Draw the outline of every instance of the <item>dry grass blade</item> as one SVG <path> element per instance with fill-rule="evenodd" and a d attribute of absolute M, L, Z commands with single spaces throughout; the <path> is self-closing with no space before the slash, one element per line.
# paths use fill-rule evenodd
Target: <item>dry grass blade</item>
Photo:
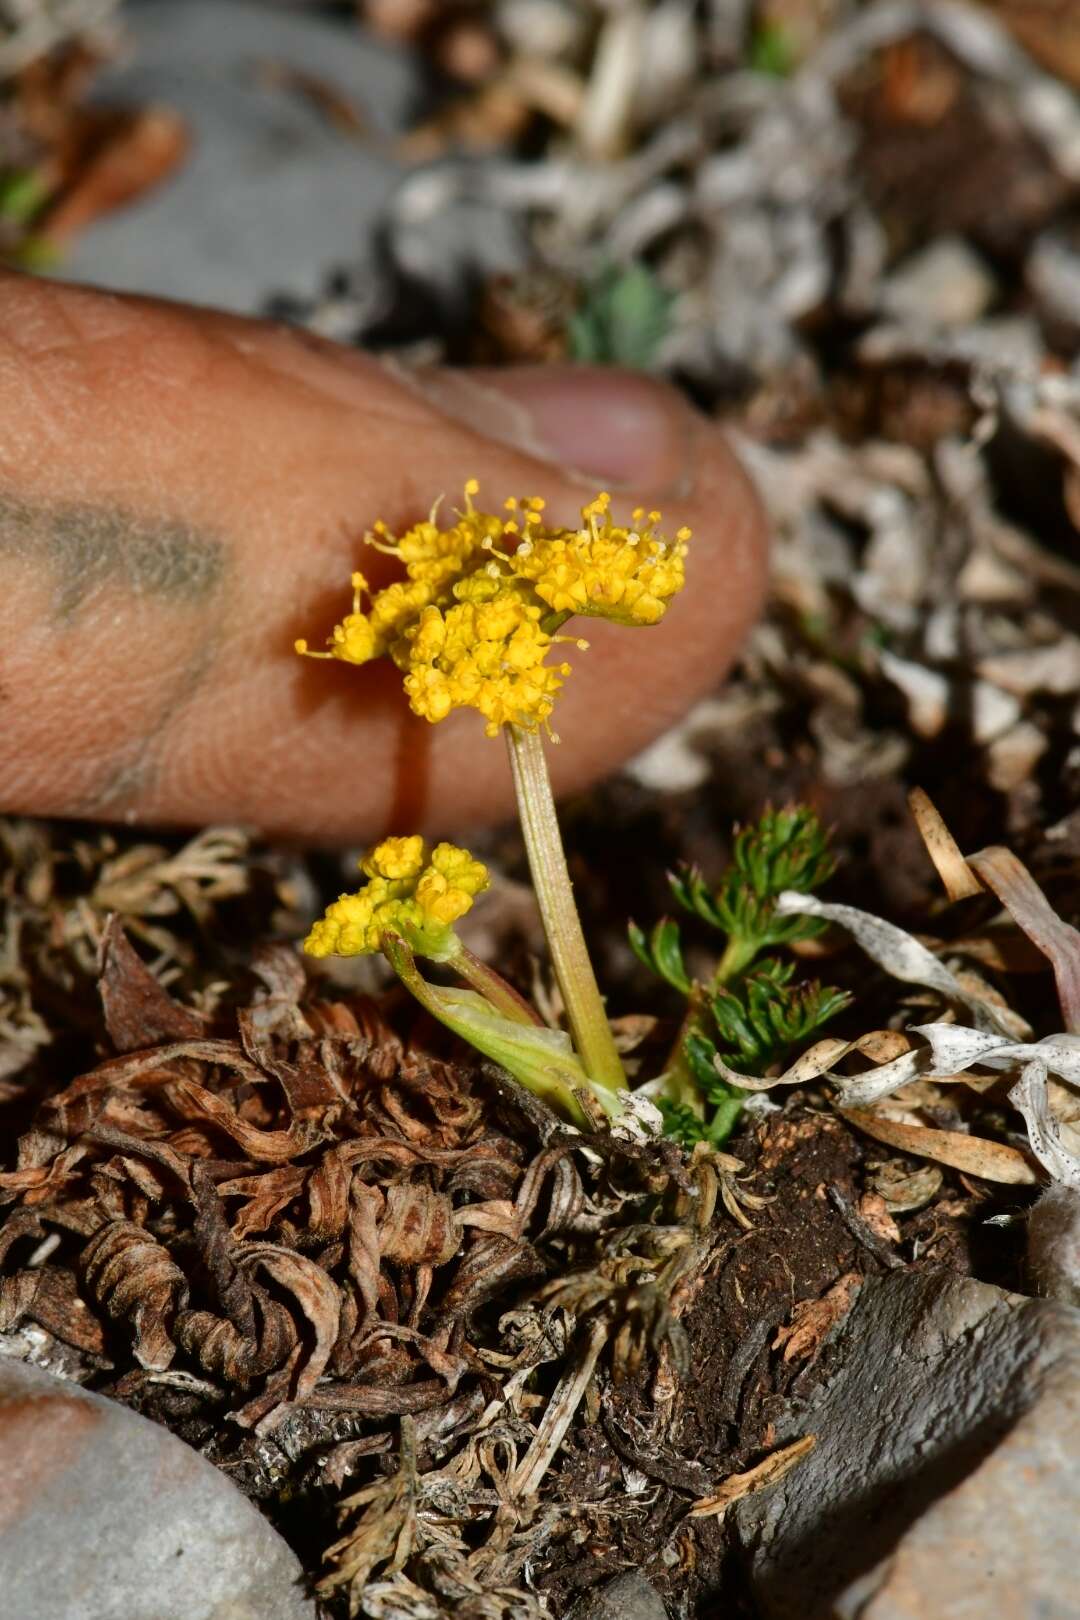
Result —
<path fill-rule="evenodd" d="M 973 872 L 941 816 L 927 793 L 917 786 L 908 794 L 908 803 L 927 851 L 944 886 L 950 902 L 955 902 L 982 892 L 983 886 Z"/>
<path fill-rule="evenodd" d="M 806 1435 L 773 1453 L 751 1469 L 731 1476 L 715 1493 L 694 1503 L 688 1512 L 691 1518 L 722 1518 L 730 1507 L 743 1498 L 766 1489 L 777 1483 L 809 1454 L 816 1444 L 816 1435 Z"/>
<path fill-rule="evenodd" d="M 596 1320 L 592 1325 L 577 1363 L 564 1375 L 552 1396 L 526 1455 L 511 1477 L 510 1488 L 515 1497 L 530 1497 L 536 1493 L 544 1476 L 554 1459 L 588 1387 L 601 1352 L 609 1335 L 608 1323 Z"/>

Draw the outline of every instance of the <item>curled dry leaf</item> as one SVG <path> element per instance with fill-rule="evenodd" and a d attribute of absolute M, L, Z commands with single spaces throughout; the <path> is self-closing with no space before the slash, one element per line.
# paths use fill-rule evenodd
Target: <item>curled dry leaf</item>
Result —
<path fill-rule="evenodd" d="M 457 1250 L 462 1235 L 455 1219 L 449 1197 L 423 1185 L 410 1183 L 395 1183 L 387 1189 L 385 1210 L 378 1228 L 380 1252 L 383 1258 L 407 1264 L 445 1264 Z"/>
<path fill-rule="evenodd" d="M 187 1304 L 188 1288 L 184 1273 L 161 1244 L 144 1228 L 120 1219 L 104 1225 L 83 1250 L 80 1261 L 83 1278 L 91 1294 L 114 1319 L 131 1317 L 135 1338 L 134 1354 L 142 1366 L 152 1370 L 165 1370 L 171 1365 L 176 1349 L 170 1333 L 170 1323 L 177 1310 Z"/>
<path fill-rule="evenodd" d="M 119 1054 L 133 1052 L 161 1042 L 197 1039 L 205 1033 L 204 1019 L 175 1001 L 162 987 L 131 945 L 117 917 L 113 915 L 108 919 L 102 939 L 100 957 L 99 988 L 109 1037 Z"/>
<path fill-rule="evenodd" d="M 1035 1058 L 1024 1066 L 1020 1079 L 1009 1094 L 1011 1100 L 1025 1120 L 1033 1153 L 1054 1180 L 1080 1191 L 1080 1158 L 1068 1150 L 1062 1139 L 1060 1126 L 1050 1110 L 1047 1094 L 1047 1071 L 1045 1062 Z"/>
<path fill-rule="evenodd" d="M 714 1060 L 717 1070 L 729 1083 L 751 1091 L 766 1091 L 782 1085 L 807 1084 L 824 1076 L 842 1085 L 848 1083 L 845 1078 L 834 1074 L 835 1065 L 852 1053 L 890 1067 L 890 1072 L 906 1078 L 897 1080 L 897 1084 L 905 1083 L 919 1072 L 918 1057 L 904 1033 L 888 1030 L 870 1032 L 851 1041 L 830 1036 L 815 1043 L 780 1075 L 759 1077 L 747 1075 L 730 1068 L 718 1057 Z"/>
<path fill-rule="evenodd" d="M 310 1328 L 312 1342 L 297 1346 L 286 1365 L 287 1379 L 279 1375 L 276 1384 L 272 1381 L 261 1399 L 234 1415 L 242 1427 L 254 1420 L 259 1422 L 260 1432 L 265 1432 L 284 1411 L 285 1401 L 302 1399 L 311 1394 L 326 1368 L 337 1337 L 340 1317 L 340 1294 L 336 1283 L 315 1261 L 276 1244 L 264 1243 L 249 1246 L 241 1258 L 246 1269 L 258 1268 L 266 1272 L 276 1285 L 292 1297 Z M 266 1408 L 266 1397 L 272 1389 L 280 1404 Z"/>
<path fill-rule="evenodd" d="M 24 1317 L 28 1317 L 66 1344 L 95 1356 L 103 1356 L 106 1350 L 106 1337 L 101 1324 L 80 1296 L 74 1274 L 66 1268 L 35 1268 L 22 1270 L 0 1278 L 0 1333 L 5 1333 L 19 1326 Z"/>

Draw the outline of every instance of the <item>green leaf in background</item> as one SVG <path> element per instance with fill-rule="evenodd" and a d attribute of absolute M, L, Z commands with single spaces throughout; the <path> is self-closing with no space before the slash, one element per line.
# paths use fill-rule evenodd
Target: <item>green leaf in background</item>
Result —
<path fill-rule="evenodd" d="M 752 71 L 780 78 L 790 77 L 796 66 L 796 52 L 787 31 L 777 22 L 766 21 L 757 28 L 750 41 L 747 63 Z"/>
<path fill-rule="evenodd" d="M 17 170 L 0 173 L 0 220 L 16 225 L 27 225 L 44 205 L 49 196 L 49 187 L 40 173 L 33 169 Z"/>
<path fill-rule="evenodd" d="M 674 295 L 663 287 L 648 266 L 638 263 L 625 267 L 612 265 L 588 284 L 582 305 L 570 318 L 568 333 L 571 357 L 586 363 L 616 364 L 635 369 L 649 369 L 659 344 L 670 328 Z"/>

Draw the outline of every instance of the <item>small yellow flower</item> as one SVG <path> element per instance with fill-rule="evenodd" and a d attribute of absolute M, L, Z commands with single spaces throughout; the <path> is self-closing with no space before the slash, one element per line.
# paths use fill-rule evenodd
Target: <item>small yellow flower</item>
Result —
<path fill-rule="evenodd" d="M 452 955 L 457 945 L 451 926 L 472 907 L 473 898 L 489 886 L 487 869 L 465 850 L 448 843 L 439 843 L 429 855 L 420 835 L 385 839 L 362 858 L 360 866 L 369 881 L 355 894 L 342 895 L 313 926 L 303 945 L 307 954 L 319 958 L 331 955 L 351 956 L 378 952 L 387 933 L 401 934 L 415 952 L 440 959 Z"/>
<path fill-rule="evenodd" d="M 370 878 L 379 878 L 398 881 L 416 878 L 422 872 L 425 862 L 425 848 L 423 838 L 419 835 L 387 838 L 365 855 L 360 862 L 361 870 Z"/>

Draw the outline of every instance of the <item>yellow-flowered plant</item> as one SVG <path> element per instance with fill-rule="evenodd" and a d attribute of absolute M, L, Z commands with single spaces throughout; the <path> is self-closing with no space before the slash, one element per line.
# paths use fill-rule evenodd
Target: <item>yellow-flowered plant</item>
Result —
<path fill-rule="evenodd" d="M 501 515 L 479 511 L 472 504 L 479 487 L 473 479 L 465 485 L 465 508 L 440 528 L 438 501 L 427 519 L 397 538 L 379 521 L 365 539 L 402 563 L 406 577 L 374 592 L 362 574 L 353 573 L 353 607 L 327 638 L 327 651 L 311 652 L 305 640 L 295 642 L 298 653 L 361 665 L 388 656 L 400 670 L 413 712 L 435 724 L 462 707 L 480 712 L 489 735 L 505 734 L 534 883 L 573 1039 L 541 1026 L 538 1017 L 500 977 L 465 950 L 452 928 L 487 882 L 483 866 L 457 847 L 441 843 L 428 856 L 420 837 L 385 840 L 362 863 L 368 881 L 356 894 L 341 896 L 313 928 L 305 947 L 314 956 L 382 950 L 413 993 L 437 1016 L 532 1087 L 582 1118 L 579 1091 L 586 1089 L 610 1115 L 622 1111 L 626 1083 L 585 946 L 562 846 L 540 734 L 571 666 L 551 650 L 568 642 L 584 650 L 588 643 L 557 632 L 574 614 L 636 627 L 657 625 L 684 582 L 689 529 L 679 529 L 670 542 L 658 532 L 659 512 L 635 508 L 625 526 L 612 520 L 610 495 L 602 492 L 581 509 L 581 526 L 568 529 L 547 523 L 543 498 L 508 499 Z M 416 971 L 413 954 L 431 956 L 455 969 L 474 989 L 452 991 L 429 985 Z"/>
<path fill-rule="evenodd" d="M 420 835 L 385 839 L 362 858 L 359 865 L 367 880 L 355 893 L 341 895 L 311 928 L 303 947 L 314 958 L 384 953 L 405 985 L 432 1015 L 580 1123 L 588 1123 L 580 1104 L 580 1093 L 590 1093 L 609 1115 L 621 1112 L 621 1100 L 604 1087 L 591 1082 L 565 1033 L 545 1027 L 525 1001 L 493 971 L 468 951 L 452 927 L 471 907 L 474 899 L 490 885 L 486 868 L 467 851 L 444 841 L 429 852 Z M 451 989 L 426 982 L 415 966 L 417 954 L 453 968 L 473 989 Z"/>
<path fill-rule="evenodd" d="M 304 639 L 296 642 L 298 653 L 360 664 L 389 655 L 403 673 L 405 690 L 414 712 L 433 723 L 443 720 L 454 708 L 473 707 L 485 717 L 489 736 L 508 723 L 530 730 L 546 722 L 570 665 L 546 660 L 553 647 L 569 639 L 581 649 L 588 643 L 554 633 L 574 613 L 634 626 L 656 625 L 682 584 L 689 529 L 680 529 L 670 544 L 656 532 L 660 512 L 635 509 L 627 527 L 612 522 L 610 496 L 603 492 L 582 508 L 581 528 L 552 527 L 544 522 L 545 503 L 540 497 L 506 501 L 503 516 L 477 511 L 472 502 L 478 486 L 471 480 L 465 487 L 465 508 L 446 529 L 437 526 L 438 502 L 427 519 L 396 539 L 381 522 L 366 536 L 369 544 L 400 559 L 407 577 L 373 593 L 362 573 L 353 573 L 353 611 L 334 627 L 324 652 L 312 652 Z"/>

